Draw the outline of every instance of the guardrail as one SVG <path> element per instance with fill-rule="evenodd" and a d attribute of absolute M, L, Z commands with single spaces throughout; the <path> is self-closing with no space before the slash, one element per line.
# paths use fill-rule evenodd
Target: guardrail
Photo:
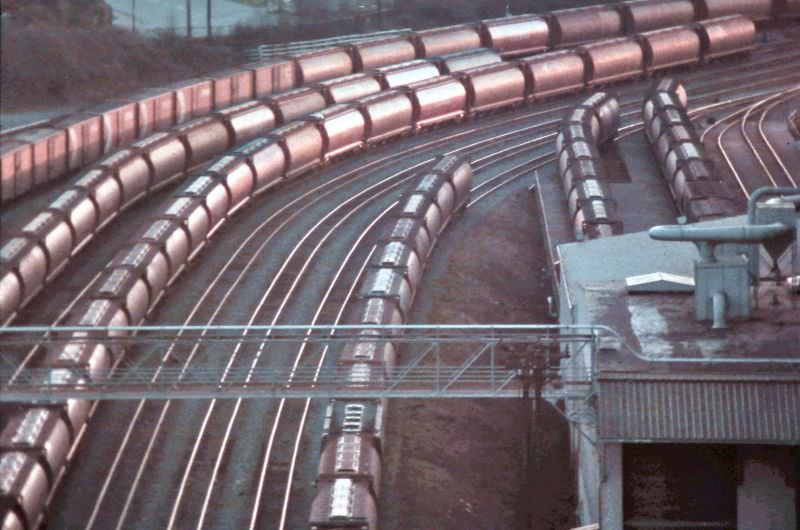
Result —
<path fill-rule="evenodd" d="M 243 52 L 248 61 L 257 61 L 294 53 L 299 53 L 323 48 L 345 43 L 361 42 L 380 38 L 408 34 L 412 30 L 408 28 L 386 30 L 363 34 L 356 34 L 337 36 L 328 38 L 304 41 L 297 41 L 288 43 L 276 44 L 265 44 L 250 48 L 245 49 Z"/>

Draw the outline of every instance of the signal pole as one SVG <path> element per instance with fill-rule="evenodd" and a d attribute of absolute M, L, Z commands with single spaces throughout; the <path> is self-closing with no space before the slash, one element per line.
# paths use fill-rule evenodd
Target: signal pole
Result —
<path fill-rule="evenodd" d="M 207 0 L 207 21 L 206 19 L 207 25 L 207 37 L 210 39 L 212 35 L 212 0 Z"/>
<path fill-rule="evenodd" d="M 192 38 L 191 13 L 191 0 L 186 0 L 186 16 L 187 34 L 187 38 Z"/>
<path fill-rule="evenodd" d="M 538 418 L 545 405 L 543 393 L 546 384 L 558 378 L 557 373 L 553 373 L 564 355 L 559 349 L 556 342 L 545 342 L 538 344 L 530 345 L 523 351 L 513 352 L 507 361 L 507 366 L 516 371 L 517 377 L 523 388 L 522 397 L 525 437 L 525 456 L 523 462 L 523 466 L 525 478 L 523 512 L 525 528 L 532 528 L 534 514 L 531 503 L 526 501 L 533 496 L 532 473 L 536 473 L 537 462 L 532 439 L 534 425 L 539 423 Z"/>

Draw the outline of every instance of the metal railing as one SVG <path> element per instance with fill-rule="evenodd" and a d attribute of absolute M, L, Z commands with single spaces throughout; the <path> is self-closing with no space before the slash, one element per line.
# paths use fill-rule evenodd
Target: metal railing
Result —
<path fill-rule="evenodd" d="M 369 33 L 345 35 L 313 40 L 276 44 L 265 44 L 250 48 L 245 49 L 243 52 L 247 60 L 252 61 L 263 60 L 295 53 L 299 53 L 306 52 L 342 44 L 360 42 L 381 38 L 407 34 L 412 31 L 408 28 L 386 30 Z"/>
<path fill-rule="evenodd" d="M 458 326 L 405 325 L 399 326 L 153 326 L 97 328 L 85 327 L 9 327 L 0 329 L 0 365 L 0 401 L 62 400 L 71 398 L 98 399 L 293 398 L 361 397 L 366 398 L 444 398 L 513 397 L 521 395 L 521 376 L 533 365 L 528 361 L 535 356 L 549 363 L 539 371 L 559 383 L 546 389 L 544 396 L 563 399 L 585 399 L 591 390 L 592 365 L 559 367 L 560 351 L 589 348 L 592 353 L 599 339 L 619 336 L 610 329 L 598 326 L 512 325 Z M 13 346 L 37 344 L 54 345 L 84 341 L 122 347 L 136 346 L 136 355 L 129 354 L 107 377 L 90 380 L 86 370 L 49 364 L 48 356 L 35 366 L 21 368 L 7 352 Z M 388 342 L 410 360 L 386 370 L 381 364 L 370 365 L 368 377 L 361 378 L 359 371 L 333 362 L 344 343 L 377 343 L 379 352 Z M 161 363 L 165 348 L 176 345 L 204 347 L 204 360 L 182 368 Z M 227 359 L 229 351 L 238 344 L 253 345 L 263 350 L 261 365 L 226 368 L 220 359 Z M 278 357 L 305 345 L 305 359 L 316 360 L 325 351 L 331 360 L 321 368 L 305 364 L 295 369 L 279 365 Z"/>

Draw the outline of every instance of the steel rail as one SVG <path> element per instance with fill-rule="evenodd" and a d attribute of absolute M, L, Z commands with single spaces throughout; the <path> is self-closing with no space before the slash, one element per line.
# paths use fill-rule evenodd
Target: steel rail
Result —
<path fill-rule="evenodd" d="M 424 161 L 423 163 L 418 164 L 419 167 L 421 165 L 424 164 Z M 184 485 L 185 488 L 185 481 L 183 481 Z M 126 507 L 129 503 L 126 502 Z M 204 422 L 204 426 L 206 424 L 205 420 Z"/>
<path fill-rule="evenodd" d="M 284 528 L 290 502 L 291 484 L 293 480 L 302 434 L 307 418 L 311 400 L 306 398 L 301 420 L 297 430 L 283 500 L 279 525 L 280 530 Z M 351 299 L 376 248 L 373 246 L 356 275 L 339 309 L 334 321 L 334 325 L 339 324 L 346 308 Z M 350 262 L 355 251 L 361 244 L 364 238 L 373 228 L 379 222 L 384 218 L 398 202 L 394 202 L 375 218 L 349 252 L 340 268 L 334 281 L 338 281 L 338 277 L 343 271 L 346 264 Z M 318 382 L 321 369 L 326 359 L 329 345 L 325 345 L 321 353 L 313 378 L 313 382 Z M 257 516 L 257 507 L 253 508 L 250 529 L 256 528 Z M 316 324 L 323 306 L 321 303 L 311 323 Z M 335 283 L 333 281 L 324 297 L 325 303 L 332 292 Z M 263 468 L 260 477 L 260 481 L 265 479 L 267 468 Z M 304 342 L 300 350 L 305 350 L 308 342 Z M 257 497 L 256 501 L 259 502 L 261 497 Z M 328 335 L 333 335 L 333 329 Z M 307 334 L 311 333 L 310 329 Z"/>
<path fill-rule="evenodd" d="M 746 129 L 748 120 L 750 116 L 757 108 L 765 106 L 773 100 L 781 98 L 785 94 L 781 92 L 763 99 L 748 108 L 739 121 L 739 132 L 747 144 L 748 148 L 766 176 L 773 186 L 777 187 L 778 184 L 769 168 L 766 165 L 748 134 Z"/>
<path fill-rule="evenodd" d="M 448 138 L 449 138 L 449 137 L 448 136 Z M 473 143 L 473 145 L 474 145 L 474 144 Z"/>
<path fill-rule="evenodd" d="M 735 121 L 731 121 L 731 123 L 726 126 L 718 133 L 716 141 L 716 146 L 722 157 L 745 196 L 746 198 L 750 198 L 750 193 L 742 178 L 736 168 L 735 165 L 723 145 L 723 140 L 724 136 L 736 123 Z M 740 109 L 725 118 L 729 119 L 733 119 L 745 112 L 747 109 Z M 722 123 L 726 120 L 722 119 L 719 123 Z"/>
<path fill-rule="evenodd" d="M 276 432 L 277 434 L 277 423 L 280 419 L 285 403 L 283 399 L 282 401 L 275 419 L 275 423 L 273 427 L 273 430 L 269 439 L 268 448 L 268 455 L 270 454 L 274 443 L 275 437 Z M 306 342 L 301 348 L 301 353 L 305 348 Z M 267 455 L 265 462 L 269 462 L 269 456 Z M 296 281 L 299 280 L 300 276 L 296 277 Z M 283 309 L 279 307 L 279 313 Z M 261 498 L 261 495 L 258 495 L 257 498 Z M 262 348 L 264 343 L 262 343 L 261 346 Z M 292 473 L 290 469 L 290 476 Z M 277 319 L 278 315 L 274 318 Z M 274 325 L 275 320 L 273 320 Z M 321 310 L 321 306 L 320 308 L 319 310 Z M 301 272 L 302 275 L 302 269 Z M 289 298 L 285 299 L 286 300 Z"/>
<path fill-rule="evenodd" d="M 302 207 L 296 210 L 274 230 L 266 240 L 262 244 L 259 248 L 257 253 L 252 257 L 243 273 L 249 270 L 251 264 L 254 263 L 256 258 L 261 255 L 269 242 L 293 220 L 312 205 L 321 201 L 328 193 L 332 193 L 339 187 L 333 187 L 335 188 L 322 196 L 316 197 L 310 202 L 302 203 Z M 154 443 L 155 438 L 160 431 L 166 416 L 167 409 L 169 408 L 170 402 L 167 402 L 154 432 L 145 454 L 139 468 L 141 474 L 143 474 L 145 465 L 149 459 Z M 140 477 L 130 489 L 125 504 L 125 513 L 127 513 L 133 498 L 133 494 L 138 487 L 140 481 Z M 192 362 L 194 356 L 198 350 L 200 344 L 196 344 L 192 350 L 189 357 L 184 364 L 184 370 L 188 369 L 188 365 Z M 214 320 L 221 310 L 228 295 L 232 293 L 231 289 L 226 294 L 226 298 L 219 304 L 211 318 Z M 288 262 L 288 258 L 284 263 L 279 274 L 275 278 L 268 293 L 271 292 L 272 285 L 275 285 L 278 276 L 285 271 Z M 298 199 L 283 207 L 279 212 L 287 211 L 291 206 L 301 201 Z M 316 188 L 303 195 L 305 197 L 317 191 Z M 261 306 L 266 300 L 266 294 L 260 304 Z M 277 218 L 278 212 L 269 219 Z M 260 229 L 267 224 L 265 222 L 258 228 Z M 315 226 L 319 226 L 323 221 L 319 221 Z M 343 186 L 350 182 L 343 182 L 342 185 Z M 338 179 L 335 179 L 328 182 L 333 182 Z M 296 248 L 299 248 L 299 243 Z M 243 249 L 240 246 L 239 250 Z M 185 329 L 189 329 L 187 326 Z"/>
<path fill-rule="evenodd" d="M 799 52 L 789 51 L 791 52 L 784 52 L 776 56 L 771 55 L 750 63 L 751 68 L 761 65 L 770 65 L 777 62 L 779 63 L 776 67 L 776 71 L 785 71 L 785 64 L 780 60 L 788 58 L 794 58 Z M 691 80 L 686 81 L 690 83 L 694 80 L 701 80 L 706 77 L 710 77 L 715 74 L 704 71 L 691 71 L 684 74 L 691 76 Z M 535 111 L 530 114 L 524 114 L 518 117 L 512 118 L 508 123 L 524 119 L 541 111 Z M 729 75 L 731 81 L 741 83 L 742 77 L 740 73 L 737 78 L 733 73 Z M 558 109 L 568 109 L 570 105 L 562 105 L 551 109 L 547 109 L 543 112 L 552 112 Z M 684 66 L 673 70 L 679 72 L 683 70 L 691 70 L 692 66 Z M 770 46 L 765 48 L 760 48 L 761 53 L 767 53 L 774 48 Z M 720 75 L 713 79 L 717 85 L 720 81 Z M 775 50 L 782 48 L 775 46 Z M 747 75 L 754 75 L 750 71 Z M 112 152 L 106 154 L 109 156 L 113 154 Z M 729 77 L 722 75 L 723 79 Z M 249 101 L 258 101 L 255 99 Z M 161 182 L 160 186 L 165 184 Z M 80 171 L 86 168 L 81 168 Z"/>
<path fill-rule="evenodd" d="M 716 145 L 719 152 L 744 195 L 749 198 L 750 192 L 730 155 L 723 145 L 725 134 L 736 125 L 737 121 L 731 121 L 728 125 L 724 126 L 721 131 L 717 134 Z M 747 115 L 752 108 L 756 107 L 773 98 L 792 90 L 791 88 L 783 88 L 777 91 L 746 108 L 737 109 L 721 118 L 710 127 L 703 131 L 700 137 L 702 142 L 708 133 L 725 123 L 741 115 Z M 774 186 L 777 185 L 772 178 L 768 175 Z M 749 139 L 744 135 L 744 140 L 749 144 Z M 774 84 L 774 79 L 769 81 Z M 750 150 L 754 149 L 751 145 Z"/>
<path fill-rule="evenodd" d="M 468 205 L 468 208 L 503 187 L 530 172 L 535 171 L 557 160 L 556 155 L 543 155 L 531 161 L 527 161 L 512 168 L 504 173 L 508 174 L 518 170 L 519 173 L 507 178 L 480 195 L 472 199 Z M 750 101 L 763 95 L 752 95 L 714 103 L 686 111 L 691 116 L 702 115 L 711 110 L 737 104 L 746 101 Z M 643 126 L 643 122 L 639 121 L 619 127 L 619 133 L 616 137 L 617 140 L 624 138 L 641 130 Z M 489 183 L 484 180 L 478 187 L 473 189 L 473 191 Z M 497 175 L 490 179 L 490 181 L 499 180 Z M 530 192 L 533 188 L 535 184 L 527 188 Z M 621 114 L 621 116 L 631 115 L 631 113 Z M 771 80 L 769 84 L 775 84 Z M 621 108 L 625 106 L 625 104 L 621 104 Z M 527 168 L 524 172 L 520 170 Z"/>
<path fill-rule="evenodd" d="M 302 194 L 282 207 L 257 226 L 249 236 L 242 242 L 228 259 L 209 285 L 203 292 L 194 305 L 183 325 L 178 329 L 178 337 L 186 331 L 195 331 L 197 327 L 188 325 L 220 281 L 223 276 L 232 266 L 243 251 L 260 232 L 286 212 L 293 212 L 264 240 L 228 289 L 218 304 L 212 318 L 216 316 L 219 312 L 269 243 L 283 227 L 300 215 L 308 208 L 321 201 L 329 195 L 343 188 L 349 184 L 348 178 L 351 174 L 347 173 L 338 177 L 333 178 L 314 188 Z M 122 454 L 126 448 L 138 419 L 142 412 L 145 403 L 142 399 L 138 405 L 135 413 L 105 481 L 99 498 L 96 502 L 88 526 L 92 528 L 99 513 L 99 506 L 105 496 Z M 169 359 L 177 343 L 173 340 L 161 361 L 162 366 Z M 146 331 L 150 328 L 162 328 L 158 326 L 152 327 L 140 326 L 138 331 Z M 2 330 L 7 331 L 9 327 Z M 158 376 L 157 372 L 154 377 Z"/>
<path fill-rule="evenodd" d="M 417 166 L 420 166 L 426 162 L 422 162 L 424 163 L 417 164 Z"/>
<path fill-rule="evenodd" d="M 451 140 L 453 136 L 457 136 L 455 135 L 451 135 L 447 137 L 440 139 L 441 142 Z M 542 114 L 546 112 L 552 112 L 552 110 L 545 110 L 547 111 L 542 111 L 531 113 L 534 115 L 538 114 Z M 462 135 L 465 133 L 460 133 L 457 135 Z M 126 439 L 130 438 L 126 435 Z M 471 131 L 466 131 L 467 134 Z"/>
<path fill-rule="evenodd" d="M 508 169 L 481 183 L 472 190 L 473 192 L 507 175 L 516 172 L 520 173 L 502 181 L 477 197 L 472 198 L 467 207 L 470 207 L 499 189 L 530 172 L 541 168 L 548 164 L 557 160 L 556 155 L 545 154 L 531 161 L 527 161 Z M 620 133 L 616 138 L 620 139 L 639 131 L 643 126 L 642 121 L 637 121 L 619 128 Z M 689 115 L 701 114 L 709 109 L 732 104 L 736 104 L 739 100 L 734 100 L 714 103 L 688 112 Z M 538 143 L 542 140 L 552 140 L 558 133 L 552 133 L 544 136 L 516 144 L 511 147 L 517 147 L 528 144 Z M 632 116 L 637 112 L 633 111 L 619 114 L 621 118 Z M 628 102 L 620 103 L 620 109 L 629 106 Z M 748 96 L 744 99 L 749 100 L 755 96 Z M 529 166 L 528 171 L 521 171 Z M 708 96 L 700 95 L 700 99 Z M 774 80 L 769 82 L 774 85 Z"/>
<path fill-rule="evenodd" d="M 252 325 L 280 279 L 285 273 L 294 256 L 317 229 L 325 224 L 329 219 L 342 210 L 347 210 L 345 215 L 330 228 L 316 245 L 299 270 L 295 272 L 295 277 L 287 293 L 283 295 L 281 303 L 275 312 L 270 325 L 276 325 L 287 305 L 308 268 L 316 255 L 325 243 L 338 229 L 349 218 L 371 202 L 364 201 L 351 207 L 351 202 L 355 202 L 363 195 L 369 195 L 376 188 L 383 186 L 388 181 L 394 180 L 397 176 L 393 175 L 383 181 L 375 184 L 339 204 L 311 228 L 296 245 L 277 273 L 251 315 L 248 325 Z M 180 486 L 174 502 L 168 526 L 173 527 L 176 523 L 178 511 L 184 495 L 189 476 L 211 415 L 216 405 L 215 399 L 209 405 L 190 457 L 189 461 L 185 467 Z M 268 447 L 272 447 L 285 404 L 282 399 L 276 412 Z M 374 200 L 403 183 L 402 179 L 400 182 L 389 184 L 386 190 L 381 190 L 375 195 L 368 197 L 368 201 Z M 229 358 L 226 368 L 227 374 L 239 351 L 239 343 Z M 259 360 L 265 343 L 261 343 L 252 365 L 251 370 Z M 293 368 L 296 368 L 300 361 L 302 350 L 295 358 Z M 269 336 L 272 330 L 268 330 L 265 335 Z M 241 402 L 237 400 L 237 409 Z M 270 459 L 267 453 L 266 460 Z"/>
<path fill-rule="evenodd" d="M 782 158 L 777 152 L 773 145 L 772 141 L 770 141 L 764 129 L 764 122 L 771 111 L 778 105 L 784 102 L 788 98 L 781 98 L 768 106 L 763 110 L 758 121 L 758 132 L 763 142 L 767 147 L 770 153 L 793 187 L 798 187 L 797 181 L 794 178 L 792 173 L 787 167 Z M 800 91 L 800 86 L 796 89 Z"/>

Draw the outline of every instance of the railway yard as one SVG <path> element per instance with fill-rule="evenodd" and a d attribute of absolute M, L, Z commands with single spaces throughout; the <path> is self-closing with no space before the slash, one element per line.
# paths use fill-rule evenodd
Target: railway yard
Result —
<path fill-rule="evenodd" d="M 790 528 L 800 513 L 800 382 L 795 347 L 800 339 L 796 283 L 800 275 L 796 222 L 800 175 L 800 4 L 794 1 L 640 0 L 402 34 L 265 61 L 141 93 L 105 105 L 2 133 L 2 243 L 0 271 L 0 397 L 0 514 L 4 528 L 570 528 L 597 522 L 603 528 Z M 759 391 L 722 389 L 698 406 L 668 393 L 668 384 L 746 385 L 752 378 Z M 551 356 L 534 400 L 521 399 L 525 370 L 544 374 L 534 357 L 544 350 Z M 658 379 L 659 387 L 636 402 L 612 385 Z M 706 279 L 702 271 L 721 263 L 745 274 L 748 287 L 735 289 L 733 272 Z M 745 266 L 713 248 L 718 244 L 753 257 L 754 242 L 770 241 Z M 458 347 L 458 332 L 487 343 L 477 354 Z M 707 299 L 698 293 L 724 275 Z M 761 432 L 755 415 L 772 421 Z M 513 333 L 531 334 L 520 346 Z"/>

